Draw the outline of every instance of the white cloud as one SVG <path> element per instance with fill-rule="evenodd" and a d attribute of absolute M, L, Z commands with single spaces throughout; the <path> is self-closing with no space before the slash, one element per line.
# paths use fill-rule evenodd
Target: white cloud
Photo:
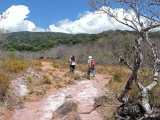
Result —
<path fill-rule="evenodd" d="M 49 26 L 49 30 L 55 32 L 74 33 L 72 34 L 81 33 L 98 33 L 109 30 L 113 30 L 117 29 L 124 30 L 131 30 L 130 28 L 118 22 L 114 19 L 108 16 L 106 15 L 108 14 L 100 14 L 96 12 L 90 12 L 88 11 L 83 14 L 81 14 L 77 15 L 81 18 L 77 19 L 79 20 L 71 21 L 67 19 L 60 21 L 59 22 L 57 26 L 53 24 Z M 121 13 L 123 9 L 121 9 L 118 15 L 119 19 L 120 17 L 121 19 L 123 14 Z"/>
<path fill-rule="evenodd" d="M 37 26 L 31 21 L 27 20 L 29 19 L 28 16 L 30 12 L 27 6 L 21 5 L 16 5 L 18 6 L 13 5 L 4 12 L 3 14 L 8 13 L 8 14 L 7 18 L 0 21 L 0 28 L 3 28 L 12 32 L 21 31 L 30 31 L 37 32 L 41 31 L 43 32 L 48 31 L 57 32 L 70 33 L 74 34 L 79 33 L 98 33 L 109 30 L 113 30 L 117 29 L 124 30 L 129 30 L 131 29 L 124 25 L 123 25 L 107 15 L 108 14 L 100 14 L 97 12 L 92 12 L 86 11 L 83 13 L 79 13 L 78 15 L 78 19 L 74 21 L 68 20 L 70 19 L 65 19 L 58 22 L 58 25 L 53 24 L 49 26 L 50 27 L 46 30 Z M 118 16 L 120 18 L 122 18 L 123 14 L 121 13 L 125 10 L 121 9 L 119 9 Z"/>
<path fill-rule="evenodd" d="M 44 31 L 44 29 L 37 27 L 36 27 L 34 23 L 28 20 L 25 19 L 29 17 L 27 16 L 30 12 L 27 6 L 21 5 L 14 6 L 16 5 L 14 5 L 12 6 L 5 11 L 2 15 L 6 13 L 7 13 L 7 15 L 6 19 L 1 20 L 0 24 L 0 28 L 3 28 L 10 31 L 10 32 L 23 31 Z"/>

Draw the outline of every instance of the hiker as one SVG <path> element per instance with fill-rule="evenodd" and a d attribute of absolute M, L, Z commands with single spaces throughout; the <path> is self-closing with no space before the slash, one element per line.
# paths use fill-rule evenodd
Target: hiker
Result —
<path fill-rule="evenodd" d="M 91 69 L 93 73 L 93 77 L 95 77 L 95 63 L 93 59 L 92 60 L 92 56 L 89 56 L 88 59 L 88 75 L 90 76 Z"/>
<path fill-rule="evenodd" d="M 76 63 L 76 59 L 74 55 L 73 54 L 70 58 L 69 62 L 70 64 L 70 72 L 74 72 L 75 67 Z"/>

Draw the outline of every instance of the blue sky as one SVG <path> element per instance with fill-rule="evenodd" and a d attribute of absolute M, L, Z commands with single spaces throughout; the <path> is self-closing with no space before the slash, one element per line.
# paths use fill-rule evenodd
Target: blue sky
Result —
<path fill-rule="evenodd" d="M 95 14 L 95 12 L 91 11 L 91 10 L 88 4 L 88 0 L 1 0 L 0 5 L 0 14 L 4 14 L 2 13 L 7 12 L 9 13 L 7 19 L 0 22 L 0 27 L 7 29 L 12 32 L 21 31 L 50 31 L 55 32 L 74 33 L 72 34 L 79 33 L 99 33 L 108 30 L 121 28 L 122 30 L 125 29 L 129 29 L 124 26 L 118 23 L 106 15 Z"/>
<path fill-rule="evenodd" d="M 0 9 L 0 13 L 4 12 L 7 9 L 13 5 L 24 5 L 29 7 L 30 12 L 29 17 L 28 19 L 34 22 L 41 27 L 46 28 L 51 24 L 53 23 L 55 24 L 59 21 L 67 18 L 71 20 L 76 20 L 78 16 L 78 14 L 82 12 L 87 11 L 90 9 L 88 4 L 88 0 L 79 0 L 77 3 L 77 0 L 2 0 L 4 1 L 0 3 L 1 5 Z"/>

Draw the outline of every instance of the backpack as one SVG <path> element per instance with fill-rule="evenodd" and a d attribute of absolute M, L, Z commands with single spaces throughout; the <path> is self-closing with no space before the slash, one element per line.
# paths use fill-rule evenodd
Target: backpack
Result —
<path fill-rule="evenodd" d="M 91 66 L 93 66 L 94 68 L 95 64 L 95 62 L 92 58 L 91 62 Z"/>

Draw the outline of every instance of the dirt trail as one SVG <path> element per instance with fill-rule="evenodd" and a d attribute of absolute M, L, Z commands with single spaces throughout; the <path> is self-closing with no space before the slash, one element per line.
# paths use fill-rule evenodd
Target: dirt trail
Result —
<path fill-rule="evenodd" d="M 101 74 L 96 74 L 96 77 L 92 78 L 91 76 L 91 80 L 87 80 L 75 81 L 74 84 L 68 85 L 68 86 L 57 89 L 54 88 L 54 86 L 50 89 L 42 99 L 31 102 L 26 102 L 23 109 L 16 109 L 12 110 L 12 116 L 6 119 L 11 120 L 51 120 L 53 112 L 66 101 L 68 100 L 72 100 L 77 102 L 78 104 L 78 112 L 82 120 L 103 120 L 102 116 L 97 112 L 97 110 L 92 111 L 90 114 L 82 114 L 85 113 L 90 112 L 94 107 L 94 99 L 95 97 L 103 95 L 109 93 L 109 89 L 105 85 L 108 84 L 109 78 L 108 76 L 105 76 Z M 48 75 L 46 76 L 51 76 L 48 72 L 49 70 L 53 72 L 52 76 L 55 74 L 62 77 L 65 73 L 64 70 L 61 70 L 53 68 L 49 62 L 42 62 L 43 67 L 42 68 L 43 74 Z"/>

